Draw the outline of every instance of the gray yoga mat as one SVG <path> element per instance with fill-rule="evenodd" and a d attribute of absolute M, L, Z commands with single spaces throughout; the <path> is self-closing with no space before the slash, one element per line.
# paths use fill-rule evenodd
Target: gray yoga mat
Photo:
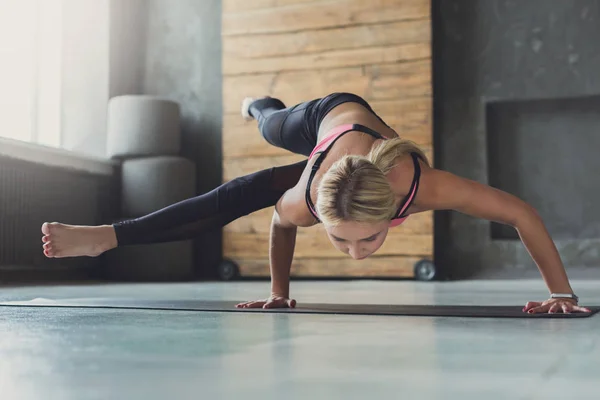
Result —
<path fill-rule="evenodd" d="M 374 304 L 333 304 L 301 303 L 294 309 L 239 309 L 234 306 L 239 302 L 229 301 L 180 300 L 144 300 L 100 298 L 79 298 L 54 300 L 44 299 L 36 299 L 29 301 L 7 302 L 0 303 L 0 307 L 51 307 L 105 309 L 132 309 L 207 312 L 251 312 L 274 313 L 309 314 L 337 314 L 360 315 L 451 317 L 521 318 L 586 318 L 600 311 L 599 306 L 589 307 L 592 313 L 550 314 L 529 314 L 522 311 L 523 306 L 482 306 L 460 305 L 396 305 Z"/>

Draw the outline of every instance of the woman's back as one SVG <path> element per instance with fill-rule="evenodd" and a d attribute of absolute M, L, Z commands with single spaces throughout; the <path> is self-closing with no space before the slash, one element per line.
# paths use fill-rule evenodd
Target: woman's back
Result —
<path fill-rule="evenodd" d="M 323 119 L 320 126 L 318 134 L 318 143 L 322 141 L 325 136 L 333 129 L 337 126 L 347 124 L 358 124 L 363 125 L 374 130 L 383 136 L 390 138 L 398 137 L 397 133 L 383 122 L 372 112 L 359 103 L 348 102 L 339 105 L 330 111 Z"/>
<path fill-rule="evenodd" d="M 341 126 L 355 124 L 362 125 L 389 139 L 398 137 L 397 133 L 380 120 L 375 114 L 360 104 L 349 102 L 337 106 L 324 117 L 319 128 L 317 145 L 318 149 L 316 154 L 310 159 L 297 185 L 288 192 L 288 211 L 293 214 L 294 221 L 300 226 L 310 226 L 318 222 L 306 203 L 306 189 L 310 183 L 310 199 L 314 205 L 317 200 L 317 189 L 323 176 L 332 165 L 341 158 L 347 155 L 357 155 L 366 156 L 379 141 L 383 140 L 361 131 L 351 131 L 344 134 L 332 144 L 332 135 L 337 136 L 335 130 Z M 403 199 L 410 185 L 413 173 L 411 156 L 407 154 L 404 161 L 399 159 L 399 169 L 406 165 L 407 178 L 405 182 L 401 182 L 401 187 L 393 187 L 399 203 Z M 310 177 L 313 166 L 321 150 L 331 147 L 327 155 L 323 159 L 311 182 Z M 392 171 L 391 175 L 398 175 L 399 171 Z"/>

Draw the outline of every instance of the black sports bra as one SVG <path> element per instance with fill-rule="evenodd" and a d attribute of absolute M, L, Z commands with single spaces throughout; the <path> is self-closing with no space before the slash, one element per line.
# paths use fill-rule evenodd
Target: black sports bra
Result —
<path fill-rule="evenodd" d="M 313 150 L 309 158 L 318 153 L 320 153 L 312 167 L 305 194 L 306 203 L 312 215 L 320 222 L 310 195 L 310 190 L 312 182 L 325 157 L 333 144 L 341 137 L 345 134 L 352 131 L 359 131 L 370 135 L 378 139 L 382 139 L 386 140 L 388 139 L 375 131 L 365 126 L 358 124 L 341 125 L 333 129 Z M 420 155 L 412 151 L 411 156 L 413 160 L 415 172 L 409 193 L 405 196 L 392 220 L 391 225 L 394 226 L 401 224 L 408 216 L 404 214 L 412 203 L 418 190 L 421 171 L 419 161 Z"/>

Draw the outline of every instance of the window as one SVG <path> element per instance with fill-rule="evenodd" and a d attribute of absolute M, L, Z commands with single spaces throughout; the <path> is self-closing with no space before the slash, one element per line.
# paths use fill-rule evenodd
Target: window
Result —
<path fill-rule="evenodd" d="M 62 0 L 2 0 L 0 4 L 0 137 L 8 138 L 54 146 L 60 146 L 61 111 L 62 7 Z"/>

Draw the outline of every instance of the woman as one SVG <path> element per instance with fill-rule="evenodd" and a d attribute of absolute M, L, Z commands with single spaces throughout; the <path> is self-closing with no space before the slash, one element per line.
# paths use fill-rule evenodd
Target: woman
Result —
<path fill-rule="evenodd" d="M 425 155 L 414 143 L 400 138 L 372 109 L 364 99 L 351 93 L 336 93 L 287 108 L 280 100 L 268 97 L 256 100 L 248 98 L 242 102 L 242 115 L 247 120 L 256 119 L 262 136 L 271 144 L 308 157 L 306 161 L 291 165 L 271 168 L 235 179 L 204 195 L 183 201 L 143 217 L 110 225 L 90 227 L 45 223 L 42 227 L 45 256 L 51 257 L 95 256 L 118 246 L 155 243 L 189 239 L 213 229 L 217 229 L 242 216 L 275 204 L 270 236 L 271 294 L 267 299 L 238 304 L 242 308 L 295 307 L 295 301 L 289 298 L 289 280 L 297 229 L 322 222 L 333 246 L 355 259 L 363 259 L 376 252 L 384 242 L 389 229 L 402 223 L 409 215 L 430 210 L 454 210 L 473 216 L 511 225 L 517 229 L 525 245 L 537 264 L 552 295 L 546 302 L 529 302 L 523 310 L 531 313 L 548 312 L 588 312 L 578 305 L 556 248 L 539 216 L 531 206 L 507 193 L 430 167 Z"/>

